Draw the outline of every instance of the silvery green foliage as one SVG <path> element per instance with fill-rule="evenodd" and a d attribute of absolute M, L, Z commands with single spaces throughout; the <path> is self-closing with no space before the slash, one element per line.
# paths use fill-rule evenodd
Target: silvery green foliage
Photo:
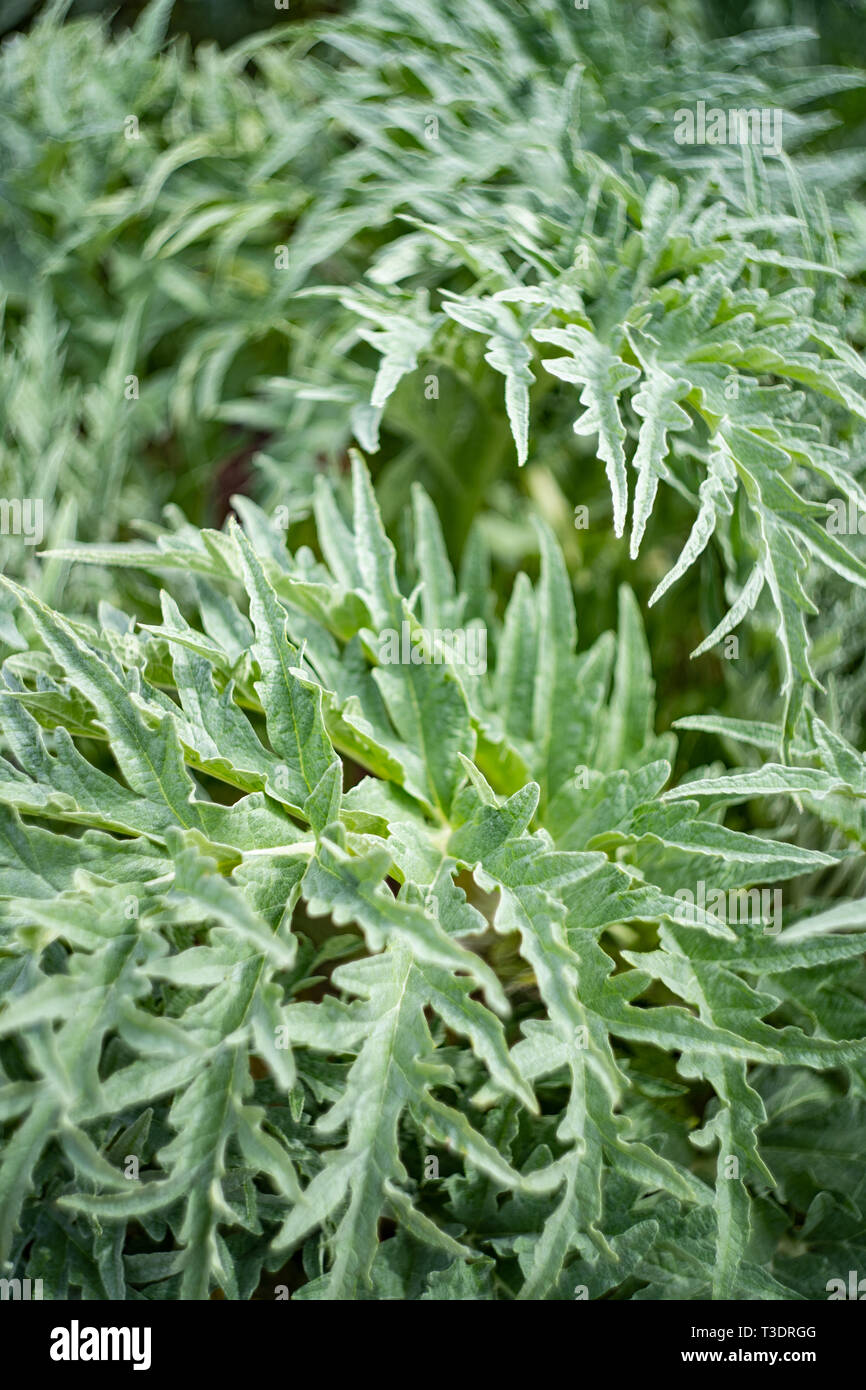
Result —
<path fill-rule="evenodd" d="M 489 497 L 491 481 L 527 461 L 553 470 L 569 501 L 587 501 L 603 464 L 610 488 L 604 516 L 636 558 L 642 543 L 663 542 L 668 561 L 653 598 L 674 605 L 673 584 L 715 549 L 726 581 L 698 652 L 710 649 L 759 605 L 777 628 L 786 738 L 792 739 L 805 689 L 816 682 L 808 628 L 819 570 L 864 585 L 863 554 L 826 528 L 828 496 L 866 505 L 859 469 L 864 433 L 861 218 L 849 201 L 862 185 L 863 154 L 827 147 L 832 118 L 820 102 L 863 82 L 857 72 L 799 66 L 805 30 L 776 28 L 709 43 L 695 26 L 650 5 L 596 0 L 583 12 L 569 0 L 504 5 L 367 0 L 336 20 L 285 26 L 224 53 L 163 46 L 169 0 L 157 0 L 131 34 L 109 40 L 95 20 L 58 26 L 62 6 L 3 50 L 0 149 L 12 171 L 0 231 L 0 283 L 10 302 L 9 362 L 13 380 L 32 340 L 64 342 L 65 373 L 85 395 L 62 409 L 53 379 L 30 387 L 55 441 L 49 473 L 13 415 L 0 466 L 5 494 L 27 496 L 56 476 L 55 532 L 104 539 L 134 514 L 154 514 L 156 495 L 237 447 L 226 426 L 244 426 L 270 435 L 260 461 L 260 492 L 304 504 L 317 456 L 336 460 L 353 438 L 372 455 L 385 425 L 383 503 L 395 515 L 414 477 L 453 508 L 457 540 Z M 677 112 L 714 107 L 782 113 L 782 154 L 750 146 L 676 144 Z M 668 494 L 692 511 L 672 529 L 657 517 Z M 199 509 L 201 487 L 184 481 L 174 500 Z M 429 374 L 442 378 L 436 407 L 421 401 Z M 141 378 L 134 409 L 121 392 L 130 372 Z M 169 435 L 171 445 L 142 458 L 143 440 Z"/>
<path fill-rule="evenodd" d="M 403 62 L 415 73 L 419 94 L 368 114 L 390 156 L 379 182 L 399 196 L 407 229 L 380 252 L 363 286 L 331 291 L 359 323 L 358 336 L 381 355 L 370 395 L 354 408 L 354 434 L 367 449 L 378 448 L 381 418 L 405 431 L 422 457 L 437 448 L 414 429 L 406 395 L 389 418 L 386 405 L 404 375 L 439 365 L 471 379 L 500 377 L 517 463 L 551 458 L 562 456 L 563 412 L 569 412 L 575 434 L 590 437 L 608 475 L 614 533 L 628 533 L 631 558 L 637 556 L 660 492 L 669 486 L 691 503 L 695 519 L 650 599 L 658 602 L 714 541 L 728 571 L 728 609 L 694 654 L 717 645 L 764 597 L 777 625 L 786 736 L 792 737 L 806 689 L 815 684 L 807 627 L 814 560 L 861 587 L 866 579 L 862 555 L 827 528 L 829 495 L 864 506 L 857 461 L 866 417 L 862 363 L 844 328 L 862 295 L 842 274 L 837 233 L 848 219 L 831 213 L 822 192 L 807 194 L 805 167 L 795 156 L 821 119 L 781 109 L 812 100 L 818 89 L 799 71 L 782 97 L 740 67 L 763 48 L 798 42 L 799 33 L 756 34 L 732 43 L 658 51 L 659 17 L 650 15 L 632 31 L 604 5 L 570 18 L 557 4 L 545 7 L 546 24 L 511 13 L 418 7 L 395 1 L 379 21 L 388 38 L 333 42 L 346 50 L 361 96 L 383 86 L 396 30 Z M 526 85 L 473 106 L 471 121 L 456 104 L 437 117 L 435 141 L 424 150 L 421 136 L 432 83 L 429 53 L 434 27 L 458 52 L 503 50 Z M 755 146 L 676 146 L 676 115 L 701 100 L 708 106 L 778 109 L 785 138 L 778 158 Z M 624 85 L 635 103 L 633 118 L 608 109 L 604 79 L 619 63 L 636 77 Z M 560 467 L 569 496 L 580 496 L 586 463 L 577 446 Z M 824 73 L 822 89 L 862 81 L 855 74 Z M 407 130 L 417 138 L 405 151 L 396 146 Z"/>
<path fill-rule="evenodd" d="M 813 1298 L 833 1254 L 852 1260 L 863 1226 L 863 1177 L 853 1183 L 841 1136 L 864 1124 L 863 898 L 787 921 L 777 936 L 700 911 L 685 923 L 676 893 L 702 879 L 723 891 L 837 873 L 851 850 L 799 847 L 792 835 L 747 835 L 724 825 L 723 804 L 745 796 L 806 796 L 861 823 L 865 785 L 862 759 L 825 730 L 823 771 L 771 766 L 712 782 L 674 783 L 675 735 L 654 732 L 654 686 L 637 606 L 623 590 L 617 632 L 579 649 L 571 586 L 554 537 L 541 526 L 539 580 L 519 574 L 503 617 L 493 613 L 477 538 L 455 578 L 435 513 L 420 488 L 414 494 L 412 548 L 397 561 L 362 461 L 355 459 L 351 517 L 323 479 L 315 497 L 320 554 L 286 551 L 283 537 L 251 502 L 236 501 L 243 523 L 216 533 L 184 525 L 145 544 L 71 552 L 89 563 L 123 565 L 164 583 L 161 622 L 141 625 L 105 603 L 97 626 L 63 617 L 8 580 L 32 642 L 5 664 L 0 705 L 7 755 L 2 764 L 2 989 L 0 1068 L 2 1257 L 57 1297 L 242 1298 L 283 1283 L 304 1299 Z M 484 624 L 490 629 L 489 669 L 482 673 L 429 635 Z M 384 663 L 381 635 L 407 626 L 426 660 Z M 827 1137 L 799 1158 L 797 1137 L 818 1123 Z"/>

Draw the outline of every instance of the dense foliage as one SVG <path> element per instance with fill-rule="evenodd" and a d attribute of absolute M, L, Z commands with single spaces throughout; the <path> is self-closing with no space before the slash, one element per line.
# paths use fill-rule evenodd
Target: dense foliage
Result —
<path fill-rule="evenodd" d="M 227 49 L 164 41 L 171 3 L 155 0 L 130 33 L 49 9 L 0 50 L 0 284 L 5 297 L 0 474 L 5 499 L 40 501 L 44 535 L 3 535 L 0 701 L 0 1264 L 59 1298 L 597 1299 L 816 1299 L 866 1260 L 866 963 L 866 796 L 862 696 L 866 524 L 862 155 L 848 145 L 839 113 L 864 76 L 810 61 L 807 31 L 759 28 L 733 39 L 710 37 L 696 6 L 362 0 L 344 16 L 288 24 Z M 780 141 L 681 144 L 674 131 L 699 105 L 769 111 Z"/>

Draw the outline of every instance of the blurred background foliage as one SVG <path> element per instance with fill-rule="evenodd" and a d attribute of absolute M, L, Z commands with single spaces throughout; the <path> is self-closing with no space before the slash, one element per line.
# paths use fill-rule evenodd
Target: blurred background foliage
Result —
<path fill-rule="evenodd" d="M 418 104 L 411 72 L 377 54 L 364 93 L 328 91 L 328 62 L 311 42 L 306 22 L 349 12 L 349 4 L 293 0 L 287 12 L 267 0 L 180 0 L 160 14 L 139 3 L 32 4 L 25 0 L 0 0 L 3 88 L 0 101 L 0 286 L 6 309 L 0 373 L 0 481 L 5 497 L 32 495 L 35 477 L 46 502 L 46 542 L 125 538 L 173 505 L 198 524 L 221 524 L 234 492 L 251 492 L 272 510 L 284 505 L 303 541 L 313 473 L 345 469 L 349 412 L 367 398 L 376 357 L 342 314 L 322 315 L 321 301 L 290 299 L 302 285 L 355 283 L 385 256 L 400 198 L 393 175 L 376 166 L 409 140 L 367 117 L 379 94 Z M 506 594 L 516 568 L 535 568 L 531 509 L 545 513 L 566 547 L 586 642 L 611 624 L 619 582 L 631 582 L 643 605 L 688 533 L 694 511 L 688 499 L 665 492 L 638 562 L 611 536 L 605 471 L 589 445 L 570 434 L 573 401 L 556 390 L 543 403 L 536 456 L 518 476 L 503 415 L 501 382 L 462 349 L 445 368 L 438 424 L 419 423 L 415 399 L 402 384 L 383 419 L 380 452 L 371 459 L 386 520 L 399 529 L 411 478 L 420 477 L 436 499 L 453 553 L 459 552 L 476 517 L 493 550 L 497 583 Z M 782 62 L 755 61 L 755 83 L 784 101 L 793 70 L 859 67 L 866 0 L 667 0 L 648 6 L 613 3 L 610 13 L 636 43 L 664 44 L 702 91 L 689 63 L 711 39 L 793 23 L 813 30 L 785 48 Z M 772 619 L 764 616 L 740 632 L 741 663 L 688 655 L 718 619 L 725 579 L 721 556 L 712 549 L 681 584 L 674 606 L 648 610 L 649 637 L 660 682 L 662 721 L 713 707 L 766 714 L 779 692 Z M 866 218 L 855 209 L 863 181 L 866 86 L 853 80 L 818 85 L 802 119 L 810 187 L 825 200 L 845 270 L 856 285 L 866 267 Z M 863 606 L 847 585 L 824 579 L 816 653 L 849 734 L 862 733 Z M 594 154 L 653 171 L 660 159 L 648 125 L 647 144 L 622 152 L 623 132 L 637 129 L 648 110 L 646 74 L 610 60 L 593 52 L 598 87 L 621 112 L 602 113 Z M 40 565 L 19 547 L 9 562 L 50 601 L 85 608 L 104 593 L 104 581 L 61 564 Z M 866 340 L 864 299 L 853 295 L 836 309 L 858 347 Z M 282 283 L 273 275 L 275 243 L 313 247 Z M 262 32 L 288 21 L 300 38 L 262 48 Z M 365 68 L 364 41 L 349 30 L 339 51 Z M 594 524 L 582 534 L 571 525 L 574 502 L 586 502 Z M 137 604 L 135 576 L 121 577 L 118 598 Z M 133 112 L 142 125 L 138 139 L 119 134 Z M 114 43 L 106 43 L 89 20 L 111 21 Z M 508 94 L 518 109 L 525 96 L 517 76 Z M 180 41 L 161 54 L 163 26 Z M 448 372 L 473 391 L 448 392 Z M 567 484 L 577 454 L 580 491 Z M 141 391 L 135 411 L 126 408 L 129 390 Z M 352 162 L 355 148 L 365 150 L 371 163 Z M 606 0 L 589 0 L 603 18 Z M 493 111 L 500 96 L 483 91 Z"/>
<path fill-rule="evenodd" d="M 712 36 L 731 35 L 755 28 L 794 25 L 814 28 L 816 38 L 808 45 L 810 62 L 860 65 L 862 40 L 856 28 L 866 14 L 865 0 L 664 0 L 664 8 L 681 22 L 703 25 Z M 272 0 L 177 0 L 170 22 L 169 33 L 188 36 L 195 42 L 210 38 L 224 47 L 270 26 L 277 20 L 306 19 L 347 9 L 352 0 L 288 0 L 284 9 Z M 70 18 L 94 15 L 108 16 L 116 30 L 131 26 L 145 9 L 147 0 L 71 0 L 67 12 Z M 0 35 L 27 28 L 33 18 L 48 7 L 44 0 L 0 0 Z"/>
<path fill-rule="evenodd" d="M 334 13 L 346 8 L 345 0 L 290 0 L 284 7 L 275 4 L 275 0 L 177 0 L 170 21 L 169 32 L 173 35 L 186 35 L 195 43 L 210 39 L 224 48 L 254 33 L 271 27 L 276 23 Z M 146 7 L 145 0 L 73 0 L 66 11 L 71 19 L 95 15 L 109 17 L 116 32 L 134 24 Z M 48 7 L 40 0 L 0 0 L 0 34 L 27 27 L 34 18 Z"/>

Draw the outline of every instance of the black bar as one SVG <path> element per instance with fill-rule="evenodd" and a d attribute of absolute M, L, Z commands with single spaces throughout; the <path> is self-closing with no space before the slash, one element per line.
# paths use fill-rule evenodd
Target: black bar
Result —
<path fill-rule="evenodd" d="M 576 1373 L 602 1358 L 619 1377 L 630 1372 L 661 1375 L 676 1368 L 699 1381 L 704 1372 L 721 1368 L 768 1373 L 796 1368 L 825 1376 L 856 1363 L 865 1328 L 861 1313 L 838 1304 L 851 1299 L 834 1302 L 706 1302 L 689 1304 L 643 1301 L 576 1301 L 565 1308 L 549 1303 L 541 1313 L 524 1304 L 507 1315 L 507 1323 L 474 1304 L 470 1322 L 452 1303 L 447 1313 L 424 1302 L 414 1316 L 403 1303 L 396 1321 L 391 1307 L 377 1314 L 372 1302 L 364 1301 L 360 1315 L 375 1336 L 376 1357 L 399 1355 L 408 1332 L 413 1338 L 412 1360 L 422 1374 L 424 1340 L 445 1372 L 451 1333 L 452 1367 L 465 1380 L 473 1347 L 479 1369 L 489 1380 L 499 1354 L 510 1359 L 517 1347 L 538 1354 L 538 1335 L 558 1337 L 556 1359 L 565 1355 Z M 321 1370 L 333 1378 L 342 1347 L 357 1372 L 358 1346 L 349 1334 L 356 1313 L 351 1307 L 304 1300 L 277 1299 L 250 1303 L 133 1301 L 123 1303 L 8 1301 L 0 1303 L 0 1330 L 27 1350 L 28 1367 L 58 1381 L 71 1374 L 132 1373 L 138 1361 L 137 1380 L 146 1375 L 225 1375 L 238 1352 L 256 1375 L 285 1364 L 288 1349 L 300 1338 L 331 1334 L 311 1347 L 312 1355 L 321 1355 Z M 108 1357 L 104 1360 L 88 1359 L 92 1349 Z M 100 1329 L 118 1329 L 103 1340 Z"/>

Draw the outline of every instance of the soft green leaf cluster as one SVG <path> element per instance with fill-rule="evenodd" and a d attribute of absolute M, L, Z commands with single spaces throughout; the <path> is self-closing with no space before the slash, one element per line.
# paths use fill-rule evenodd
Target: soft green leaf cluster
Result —
<path fill-rule="evenodd" d="M 0 708 L 7 754 L 0 769 L 3 955 L 0 1066 L 2 1256 L 57 1297 L 248 1298 L 268 1279 L 302 1298 L 812 1298 L 826 1266 L 854 1260 L 863 1227 L 864 1176 L 851 1173 L 850 1136 L 864 1121 L 863 897 L 851 897 L 831 911 L 787 910 L 781 932 L 698 909 L 685 921 L 678 892 L 704 881 L 725 892 L 817 881 L 863 851 L 866 778 L 863 758 L 816 720 L 814 757 L 735 774 L 673 780 L 676 736 L 654 732 L 654 683 L 637 603 L 622 590 L 617 631 L 581 647 L 569 577 L 553 535 L 541 525 L 539 580 L 520 574 L 499 617 L 482 582 L 485 554 L 477 535 L 455 577 L 430 499 L 414 490 L 411 546 L 398 556 L 384 529 L 366 466 L 355 458 L 350 514 L 323 478 L 315 494 L 318 549 L 289 550 L 268 517 L 246 498 L 235 499 L 244 526 L 200 531 L 187 524 L 135 546 L 72 551 L 80 561 L 134 567 L 161 592 L 162 621 L 143 625 L 104 603 L 97 625 L 64 617 L 7 579 L 31 642 L 5 663 Z M 802 848 L 791 834 L 751 836 L 725 824 L 724 806 L 752 798 L 800 798 L 844 837 L 834 846 Z M 474 627 L 489 633 L 487 670 L 430 636 Z M 384 661 L 381 635 L 405 624 L 420 660 Z M 773 742 L 773 727 L 735 724 L 708 730 L 762 748 Z M 808 1131 L 819 1109 L 821 1141 Z"/>

